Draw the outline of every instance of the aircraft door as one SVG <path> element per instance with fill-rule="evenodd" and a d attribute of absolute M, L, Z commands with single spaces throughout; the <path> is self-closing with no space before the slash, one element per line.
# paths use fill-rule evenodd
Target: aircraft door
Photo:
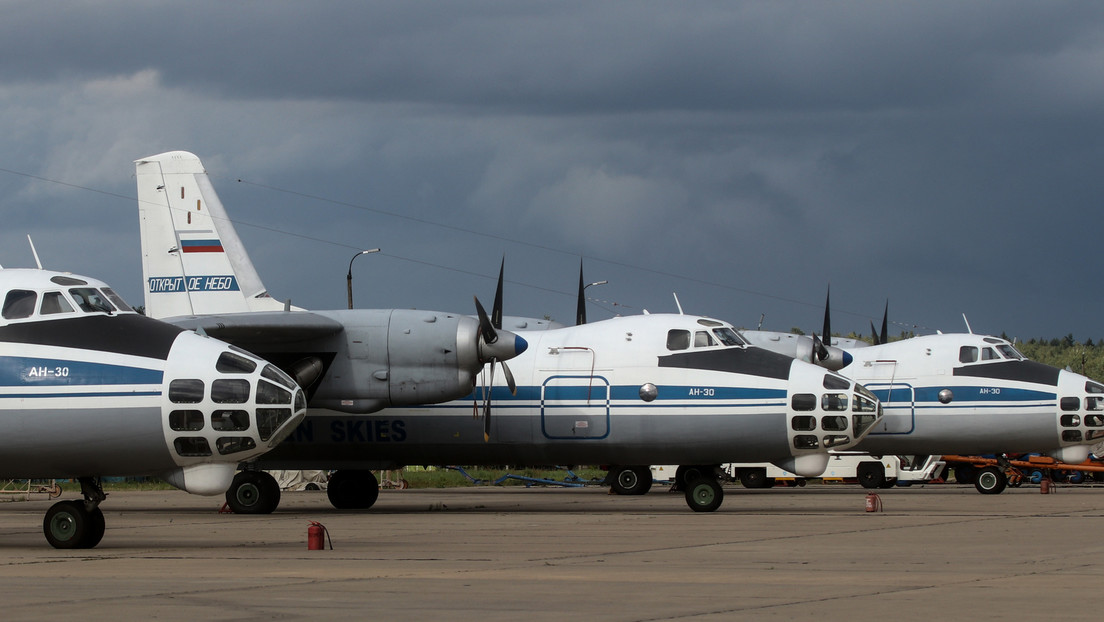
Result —
<path fill-rule="evenodd" d="M 915 425 L 915 398 L 913 386 L 902 383 L 891 384 L 871 383 L 866 383 L 865 386 L 878 397 L 882 404 L 884 416 L 880 422 L 875 425 L 870 434 L 908 434 L 914 431 Z"/>
<path fill-rule="evenodd" d="M 579 375 L 550 376 L 542 385 L 541 400 L 541 430 L 545 438 L 559 440 L 603 439 L 609 435 L 610 409 L 610 389 L 608 380 L 602 376 Z"/>

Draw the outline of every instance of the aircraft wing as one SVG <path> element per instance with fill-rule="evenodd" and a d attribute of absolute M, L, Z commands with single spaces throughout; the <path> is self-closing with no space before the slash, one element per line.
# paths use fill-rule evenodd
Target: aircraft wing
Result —
<path fill-rule="evenodd" d="M 251 345 L 267 345 L 315 340 L 337 334 L 344 330 L 344 326 L 334 319 L 310 312 L 279 311 L 275 312 L 256 312 L 236 314 L 221 314 L 201 316 L 184 316 L 164 319 L 169 323 L 188 330 L 202 330 L 210 336 L 247 348 Z"/>

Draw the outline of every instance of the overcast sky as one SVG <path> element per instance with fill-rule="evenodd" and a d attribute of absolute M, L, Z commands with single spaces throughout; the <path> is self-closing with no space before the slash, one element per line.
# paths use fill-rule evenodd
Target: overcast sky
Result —
<path fill-rule="evenodd" d="M 826 289 L 831 285 L 834 330 L 867 332 L 889 300 L 891 331 L 962 331 L 965 312 L 975 331 L 1020 337 L 1104 338 L 1100 250 L 1104 221 L 1104 6 L 1097 2 L 538 2 L 119 2 L 5 2 L 0 9 L 0 211 L 0 265 L 33 266 L 25 235 L 31 234 L 46 267 L 102 277 L 134 305 L 143 303 L 133 160 L 170 150 L 188 150 L 200 156 L 271 294 L 311 309 L 344 308 L 347 262 L 358 248 L 383 247 L 353 264 L 357 307 L 423 308 L 472 313 L 472 294 L 489 306 L 500 260 L 506 255 L 506 313 L 573 321 L 580 258 L 588 281 L 610 281 L 589 289 L 591 320 L 628 313 L 675 311 L 674 292 L 687 312 L 715 316 L 751 328 L 765 313 L 764 329 L 819 331 Z"/>

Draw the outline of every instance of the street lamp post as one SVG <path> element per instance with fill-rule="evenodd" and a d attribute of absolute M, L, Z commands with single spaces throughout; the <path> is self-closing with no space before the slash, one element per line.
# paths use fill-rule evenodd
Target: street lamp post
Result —
<path fill-rule="evenodd" d="M 352 265 L 354 260 L 358 257 L 362 255 L 380 252 L 381 248 L 374 248 L 376 249 L 364 250 L 359 252 L 352 257 L 349 263 L 349 267 L 347 275 L 347 286 L 348 308 L 353 309 L 352 271 Z"/>

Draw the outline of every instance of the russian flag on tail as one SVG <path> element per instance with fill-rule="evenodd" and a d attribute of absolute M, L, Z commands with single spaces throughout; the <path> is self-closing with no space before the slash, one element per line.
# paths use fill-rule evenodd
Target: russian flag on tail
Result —
<path fill-rule="evenodd" d="M 201 239 L 199 240 L 181 240 L 181 250 L 185 253 L 210 253 L 208 252 L 220 253 L 225 252 L 220 240 L 216 239 Z"/>

